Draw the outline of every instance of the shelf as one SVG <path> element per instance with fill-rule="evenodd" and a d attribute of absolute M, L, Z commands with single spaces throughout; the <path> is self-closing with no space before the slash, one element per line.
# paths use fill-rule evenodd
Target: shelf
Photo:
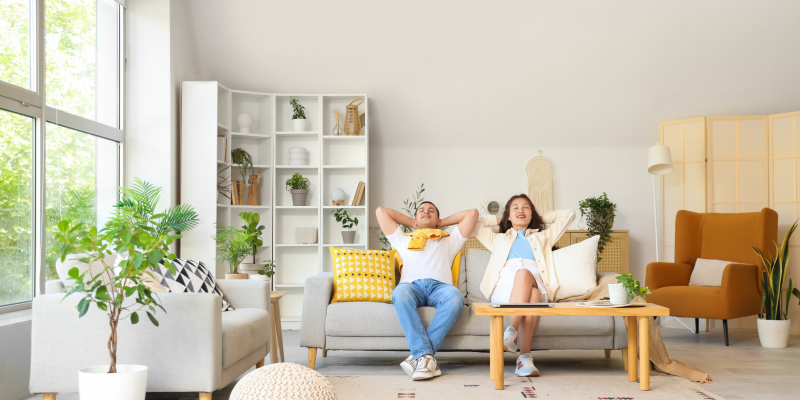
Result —
<path fill-rule="evenodd" d="M 232 205 L 229 207 L 233 208 L 244 209 L 268 209 L 272 208 L 270 206 L 262 205 Z"/>
<path fill-rule="evenodd" d="M 317 166 L 303 165 L 276 165 L 275 168 L 278 169 L 318 169 L 318 167 Z"/>
<path fill-rule="evenodd" d="M 364 166 L 357 166 L 337 165 L 323 165 L 323 169 L 362 169 L 367 168 Z"/>
<path fill-rule="evenodd" d="M 255 169 L 268 169 L 272 167 L 270 165 L 258 164 L 254 164 L 253 167 Z M 239 167 L 242 165 L 238 164 L 231 164 L 232 167 Z"/>
<path fill-rule="evenodd" d="M 367 137 L 365 136 L 367 135 L 341 135 L 337 136 L 331 135 L 324 135 L 322 136 L 324 140 L 340 140 L 344 141 L 351 140 L 362 140 Z"/>
<path fill-rule="evenodd" d="M 217 160 L 217 164 L 220 164 L 229 165 L 229 163 L 221 160 Z"/>
<path fill-rule="evenodd" d="M 316 131 L 302 132 L 286 131 L 282 131 L 280 132 L 276 132 L 276 136 L 319 136 L 319 132 Z"/>
<path fill-rule="evenodd" d="M 318 243 L 313 243 L 315 244 L 275 244 L 275 247 L 317 247 L 318 245 Z"/>
<path fill-rule="evenodd" d="M 229 129 L 225 126 L 222 124 L 218 123 L 218 129 L 223 129 L 221 130 L 229 131 Z"/>
<path fill-rule="evenodd" d="M 323 244 L 323 247 L 365 247 L 366 245 L 367 244 L 362 244 L 354 243 L 352 244 Z"/>
<path fill-rule="evenodd" d="M 231 132 L 232 139 L 233 138 L 255 139 L 257 139 L 262 140 L 271 138 L 271 135 L 267 134 L 268 135 L 252 133 L 247 133 Z"/>
<path fill-rule="evenodd" d="M 230 205 L 222 204 L 217 204 L 217 207 L 224 208 L 230 207 Z"/>
<path fill-rule="evenodd" d="M 316 210 L 320 208 L 317 206 L 275 206 L 275 209 L 312 209 Z"/>
<path fill-rule="evenodd" d="M 351 205 L 347 206 L 323 206 L 323 209 L 365 209 L 366 206 L 361 205 L 357 206 L 354 206 Z"/>
<path fill-rule="evenodd" d="M 282 287 L 289 288 L 302 288 L 304 287 L 304 283 L 296 283 L 278 284 L 276 282 L 275 287 L 278 288 L 284 288 Z"/>

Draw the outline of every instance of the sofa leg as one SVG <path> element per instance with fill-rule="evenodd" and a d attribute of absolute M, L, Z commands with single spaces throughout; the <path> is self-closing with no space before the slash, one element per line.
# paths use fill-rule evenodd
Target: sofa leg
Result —
<path fill-rule="evenodd" d="M 611 349 L 606 349 L 604 350 L 605 358 L 611 358 Z"/>
<path fill-rule="evenodd" d="M 201 393 L 203 392 L 199 393 L 199 400 L 212 400 L 212 394 L 210 393 Z"/>
<path fill-rule="evenodd" d="M 727 320 L 723 320 L 723 325 L 725 344 L 727 346 L 729 346 L 728 331 Z"/>
<path fill-rule="evenodd" d="M 699 334 L 699 318 L 695 318 L 695 333 L 698 334 Z"/>
<path fill-rule="evenodd" d="M 308 347 L 308 367 L 312 369 L 316 368 L 315 367 L 315 362 L 316 358 L 317 348 Z"/>
<path fill-rule="evenodd" d="M 327 357 L 327 349 L 321 349 L 322 358 L 323 357 Z"/>
<path fill-rule="evenodd" d="M 42 399 L 45 400 L 56 400 L 57 393 L 43 393 L 42 395 Z"/>
<path fill-rule="evenodd" d="M 622 348 L 621 351 L 624 364 L 624 369 L 627 373 L 628 369 L 628 355 L 627 348 Z"/>
<path fill-rule="evenodd" d="M 257 368 L 262 368 L 264 365 L 265 364 L 264 359 L 260 359 L 262 360 L 259 360 L 255 366 Z"/>

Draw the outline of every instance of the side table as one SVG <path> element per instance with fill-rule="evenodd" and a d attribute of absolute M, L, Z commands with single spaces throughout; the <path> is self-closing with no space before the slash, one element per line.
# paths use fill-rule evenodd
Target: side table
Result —
<path fill-rule="evenodd" d="M 272 357 L 272 363 L 278 363 L 278 350 L 280 353 L 280 362 L 284 362 L 284 351 L 282 337 L 282 333 L 279 300 L 288 293 L 285 291 L 272 291 L 271 296 L 272 331 L 271 349 Z"/>

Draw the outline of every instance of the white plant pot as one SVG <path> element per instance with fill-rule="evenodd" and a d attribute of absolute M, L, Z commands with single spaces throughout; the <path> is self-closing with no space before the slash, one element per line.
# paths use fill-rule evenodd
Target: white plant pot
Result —
<path fill-rule="evenodd" d="M 79 395 L 81 400 L 106 400 L 110 399 L 121 400 L 145 400 L 148 367 L 138 365 L 126 365 L 116 364 L 117 373 L 108 374 L 109 365 L 104 365 L 85 368 L 79 370 Z"/>
<path fill-rule="evenodd" d="M 294 130 L 296 132 L 303 132 L 310 131 L 310 123 L 311 122 L 306 119 L 292 119 Z"/>
<path fill-rule="evenodd" d="M 790 320 L 773 320 L 757 319 L 757 327 L 759 337 L 762 347 L 771 348 L 786 348 L 788 344 L 790 329 Z"/>
<path fill-rule="evenodd" d="M 260 280 L 269 282 L 271 278 L 265 275 L 255 274 L 257 275 L 250 275 L 249 278 L 251 280 Z"/>
<path fill-rule="evenodd" d="M 258 271 L 263 270 L 266 263 L 240 263 L 239 266 L 239 271 L 247 274 L 251 276 L 258 275 Z"/>
<path fill-rule="evenodd" d="M 628 304 L 628 295 L 622 283 L 617 283 L 613 284 L 609 284 L 608 286 L 610 302 L 615 305 Z"/>

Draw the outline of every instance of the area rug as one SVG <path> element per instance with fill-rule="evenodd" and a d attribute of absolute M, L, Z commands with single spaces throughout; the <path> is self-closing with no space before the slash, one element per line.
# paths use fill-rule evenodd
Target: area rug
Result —
<path fill-rule="evenodd" d="M 326 376 L 333 386 L 339 400 L 419 399 L 424 400 L 513 399 L 604 400 L 673 400 L 682 399 L 705 400 L 725 400 L 720 396 L 716 395 L 706 389 L 707 385 L 702 386 L 691 382 L 684 378 L 669 376 L 651 376 L 651 391 L 640 391 L 638 382 L 630 382 L 623 376 L 578 375 L 525 378 L 506 375 L 504 391 L 496 390 L 488 375 L 445 375 L 425 381 L 413 381 L 407 376 L 398 376 L 368 375 L 370 376 Z"/>

